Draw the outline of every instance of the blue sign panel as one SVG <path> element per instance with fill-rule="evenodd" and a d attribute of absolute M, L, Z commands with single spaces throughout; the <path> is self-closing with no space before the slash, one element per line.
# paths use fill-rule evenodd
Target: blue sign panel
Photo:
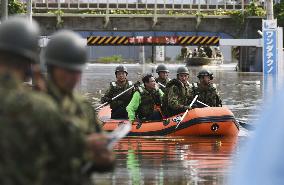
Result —
<path fill-rule="evenodd" d="M 277 21 L 275 20 L 263 20 L 263 26 L 262 24 L 263 34 L 263 75 L 264 79 L 263 83 L 264 97 L 266 99 L 274 95 L 277 89 L 277 77 L 278 73 L 277 48 Z"/>
<path fill-rule="evenodd" d="M 264 54 L 263 59 L 264 57 L 263 64 L 263 70 L 265 76 L 265 74 L 269 74 L 276 75 L 277 73 L 277 36 L 276 38 L 277 31 L 275 30 L 264 30 L 263 32 L 264 42 L 263 49 Z"/>

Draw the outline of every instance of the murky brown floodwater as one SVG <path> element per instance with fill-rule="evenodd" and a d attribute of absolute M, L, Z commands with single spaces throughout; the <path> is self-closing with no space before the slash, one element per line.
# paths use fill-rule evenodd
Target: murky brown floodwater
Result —
<path fill-rule="evenodd" d="M 117 156 L 117 165 L 116 169 L 113 173 L 101 174 L 93 174 L 95 184 L 144 184 L 146 185 L 151 184 L 184 185 L 182 184 L 219 185 L 226 184 L 226 180 L 230 172 L 228 168 L 234 161 L 233 154 L 239 155 L 238 150 L 246 140 L 246 137 L 241 137 L 248 134 L 247 130 L 241 129 L 240 135 L 237 139 L 221 138 L 161 137 L 142 137 L 126 138 L 120 141 L 115 148 Z M 223 104 L 229 107 L 238 119 L 250 123 L 257 119 L 257 111 L 260 107 L 262 99 L 262 92 L 261 87 L 262 77 L 261 73 L 240 73 L 228 68 L 210 68 L 215 77 L 214 81 L 218 86 L 223 100 Z M 84 72 L 79 89 L 83 93 L 87 95 L 92 100 L 95 98 L 100 98 L 101 94 L 108 86 L 110 81 L 115 79 L 114 68 L 118 65 L 110 65 L 94 64 L 88 66 Z M 135 81 L 139 78 L 139 74 L 143 72 L 150 72 L 155 71 L 155 65 L 149 65 L 143 66 L 134 64 L 132 65 L 126 65 L 129 73 L 128 79 Z M 190 68 L 191 83 L 197 80 L 196 75 L 201 68 Z M 169 65 L 171 78 L 175 78 L 175 70 L 179 65 Z"/>

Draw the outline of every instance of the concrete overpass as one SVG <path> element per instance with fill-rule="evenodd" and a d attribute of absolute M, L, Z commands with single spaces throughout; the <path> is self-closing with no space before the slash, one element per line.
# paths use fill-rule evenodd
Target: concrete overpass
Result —
<path fill-rule="evenodd" d="M 107 25 L 104 17 L 99 15 L 82 15 L 78 14 L 74 15 L 62 15 L 60 18 L 63 24 L 59 25 L 57 16 L 51 14 L 47 15 L 39 15 L 35 14 L 34 18 L 39 22 L 43 32 L 45 35 L 49 35 L 53 32 L 60 28 L 71 29 L 77 31 L 110 31 L 114 32 L 123 31 L 130 31 L 134 32 L 141 31 L 159 31 L 161 32 L 165 31 L 178 32 L 201 32 L 224 33 L 234 38 L 247 38 L 251 39 L 258 38 L 257 30 L 261 30 L 261 23 L 262 17 L 249 17 L 245 19 L 245 23 L 242 25 L 237 24 L 234 19 L 228 16 L 207 16 L 203 18 L 199 18 L 195 16 L 158 16 L 156 22 L 153 21 L 153 17 L 145 15 L 144 16 L 128 15 L 117 15 L 114 17 L 110 17 Z"/>
<path fill-rule="evenodd" d="M 40 2 L 33 2 L 33 16 L 40 24 L 44 35 L 49 35 L 58 29 L 65 28 L 80 32 L 84 32 L 86 37 L 93 36 L 99 32 L 103 32 L 114 33 L 111 35 L 118 35 L 123 32 L 143 33 L 144 32 L 158 32 L 162 33 L 173 32 L 184 32 L 191 33 L 193 36 L 202 33 L 208 33 L 208 36 L 220 36 L 220 34 L 226 35 L 230 38 L 243 39 L 255 39 L 261 37 L 257 34 L 257 30 L 261 30 L 263 17 L 246 17 L 243 24 L 239 23 L 235 17 L 220 15 L 206 15 L 203 13 L 210 14 L 219 10 L 220 8 L 225 11 L 238 11 L 242 12 L 247 5 L 242 2 L 242 4 L 237 4 L 237 1 L 225 0 L 220 5 L 218 0 L 195 1 L 189 0 L 182 0 L 181 3 L 170 2 L 166 0 L 161 3 L 157 0 L 151 2 L 137 1 L 128 3 L 115 3 L 108 0 L 101 2 L 97 0 L 88 1 L 87 3 L 80 0 L 72 1 L 74 0 L 61 0 L 56 3 L 48 1 Z M 254 64 L 261 60 L 258 53 L 260 53 L 259 49 L 251 49 L 251 46 L 241 48 L 241 60 L 245 61 L 252 60 L 241 70 L 249 72 L 250 64 Z M 128 2 L 132 0 L 125 0 Z M 93 1 L 97 1 L 95 4 Z"/>
<path fill-rule="evenodd" d="M 66 28 L 78 31 L 146 31 L 201 32 L 224 33 L 234 38 L 257 38 L 257 30 L 261 29 L 261 21 L 262 17 L 247 17 L 242 25 L 239 21 L 241 17 L 234 17 L 218 14 L 218 12 L 231 11 L 237 11 L 244 12 L 246 7 L 249 6 L 250 0 L 246 1 L 230 0 L 152 0 L 65 0 L 33 0 L 33 16 L 41 25 L 44 34 L 48 35 L 57 29 L 62 28 Z"/>

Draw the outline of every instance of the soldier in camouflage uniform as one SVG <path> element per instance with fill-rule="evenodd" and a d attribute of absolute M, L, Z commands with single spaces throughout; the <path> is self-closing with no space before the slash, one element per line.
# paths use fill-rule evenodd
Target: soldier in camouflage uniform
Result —
<path fill-rule="evenodd" d="M 101 99 L 101 103 L 110 102 L 111 114 L 111 118 L 114 119 L 127 119 L 128 117 L 126 109 L 126 107 L 129 103 L 131 99 L 134 92 L 133 89 L 130 90 L 126 92 L 122 95 L 112 101 L 112 97 L 113 98 L 124 91 L 128 89 L 133 85 L 132 81 L 127 80 L 127 78 L 126 78 L 128 74 L 126 66 L 120 65 L 116 67 L 115 72 L 116 78 L 117 80 L 110 83 L 110 87 L 109 88 L 105 93 L 105 94 Z"/>
<path fill-rule="evenodd" d="M 128 113 L 129 121 L 132 122 L 137 118 L 143 120 L 161 120 L 162 118 L 159 108 L 161 105 L 161 101 L 164 93 L 158 88 L 156 86 L 156 82 L 152 74 L 146 74 L 142 79 L 142 80 L 144 84 L 140 86 L 134 94 L 129 104 L 126 109 Z"/>
<path fill-rule="evenodd" d="M 212 107 L 220 107 L 222 106 L 222 102 L 218 92 L 216 88 L 216 84 L 211 83 L 211 82 L 213 79 L 213 73 L 209 72 L 211 71 L 204 70 L 202 70 L 198 73 L 199 83 L 193 83 L 192 86 L 192 90 L 194 94 L 194 95 L 198 95 L 198 100 Z M 205 106 L 199 103 L 197 103 L 198 107 L 203 107 Z"/>
<path fill-rule="evenodd" d="M 46 46 L 43 57 L 44 62 L 47 64 L 48 75 L 47 84 L 47 92 L 54 101 L 55 101 L 64 120 L 75 127 L 82 135 L 87 136 L 87 140 L 89 148 L 96 152 L 90 153 L 90 156 L 93 160 L 93 168 L 90 170 L 101 171 L 106 171 L 111 170 L 114 166 L 114 159 L 113 152 L 107 148 L 106 144 L 108 139 L 106 135 L 101 132 L 100 123 L 94 110 L 90 103 L 80 95 L 75 93 L 74 89 L 76 85 L 81 78 L 81 74 L 87 60 L 87 55 L 86 46 L 82 38 L 74 32 L 66 30 L 62 30 L 54 34 Z"/>
<path fill-rule="evenodd" d="M 155 79 L 158 84 L 159 87 L 164 93 L 165 91 L 166 84 L 171 80 L 168 77 L 169 71 L 167 67 L 163 64 L 161 64 L 157 66 L 156 72 L 158 75 L 159 76 Z"/>
<path fill-rule="evenodd" d="M 85 163 L 87 154 L 85 138 L 71 125 L 66 123 L 62 120 L 57 106 L 47 95 L 32 91 L 31 89 L 23 86 L 23 82 L 32 77 L 31 65 L 38 62 L 38 46 L 39 28 L 35 22 L 31 22 L 27 19 L 18 17 L 12 17 L 5 21 L 0 26 L 0 102 L 1 106 L 0 111 L 0 149 L 1 153 L 0 158 L 0 185 L 36 185 L 34 184 L 46 185 L 50 184 L 57 185 L 61 184 L 76 185 L 81 184 L 83 177 L 81 173 L 81 167 Z"/>
<path fill-rule="evenodd" d="M 72 123 L 82 130 L 82 132 L 88 134 L 94 132 L 101 132 L 100 123 L 94 110 L 90 103 L 84 98 L 78 94 L 74 93 L 74 89 L 81 77 L 81 74 L 87 60 L 86 47 L 80 36 L 79 36 L 73 32 L 65 30 L 66 31 L 61 31 L 55 34 L 48 43 L 44 53 L 44 60 L 47 65 L 48 73 L 47 88 L 47 92 L 55 101 L 58 105 L 62 111 L 62 115 L 67 121 Z"/>
<path fill-rule="evenodd" d="M 186 110 L 190 108 L 189 106 L 191 102 L 193 99 L 192 87 L 190 83 L 188 81 L 189 76 L 189 72 L 187 68 L 185 67 L 179 67 L 177 70 L 177 78 L 172 80 L 167 84 L 165 94 L 163 98 L 162 107 L 163 112 L 165 116 L 169 117 L 186 111 Z"/>

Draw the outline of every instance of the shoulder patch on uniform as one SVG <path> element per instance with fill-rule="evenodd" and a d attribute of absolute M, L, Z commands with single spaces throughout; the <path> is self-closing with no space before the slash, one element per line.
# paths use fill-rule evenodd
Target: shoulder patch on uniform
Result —
<path fill-rule="evenodd" d="M 116 82 L 112 81 L 114 82 L 111 82 L 111 85 L 114 87 L 116 87 Z"/>
<path fill-rule="evenodd" d="M 128 85 L 131 86 L 133 85 L 133 82 L 132 81 L 128 81 Z"/>
<path fill-rule="evenodd" d="M 213 88 L 217 88 L 217 84 L 213 83 L 212 86 Z"/>

